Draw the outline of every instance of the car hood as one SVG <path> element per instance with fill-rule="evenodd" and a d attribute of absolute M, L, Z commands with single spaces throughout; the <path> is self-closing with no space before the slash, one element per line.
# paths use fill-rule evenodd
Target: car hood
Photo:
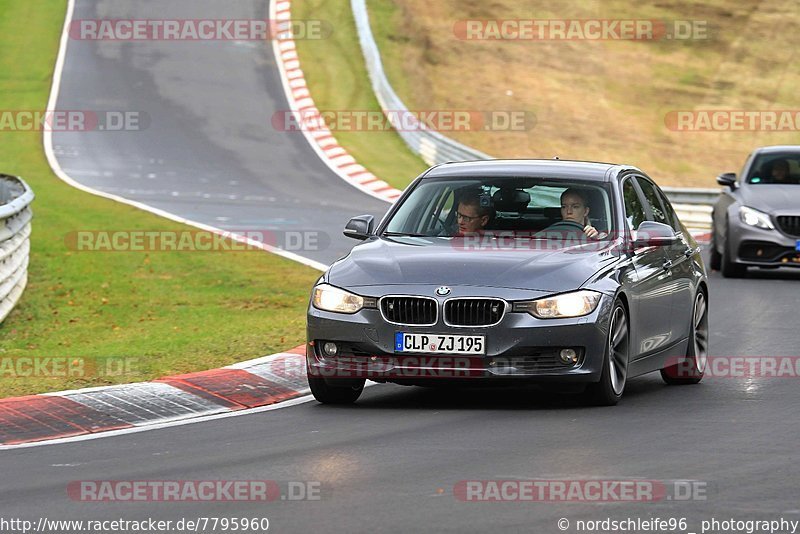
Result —
<path fill-rule="evenodd" d="M 558 250 L 542 250 L 547 244 L 500 249 L 496 246 L 469 247 L 463 240 L 443 238 L 374 238 L 354 247 L 350 254 L 331 267 L 328 280 L 331 284 L 342 287 L 386 285 L 419 284 L 483 286 L 526 289 L 553 292 L 565 291 L 578 288 L 604 266 L 618 258 L 618 252 L 607 243 L 593 243 L 562 248 Z"/>
<path fill-rule="evenodd" d="M 800 193 L 800 185 L 788 185 L 766 184 L 753 186 L 748 184 L 748 186 L 741 189 L 741 198 L 743 205 L 768 213 L 772 213 L 776 211 L 791 211 L 800 212 L 800 208 L 798 205 L 797 198 Z"/>

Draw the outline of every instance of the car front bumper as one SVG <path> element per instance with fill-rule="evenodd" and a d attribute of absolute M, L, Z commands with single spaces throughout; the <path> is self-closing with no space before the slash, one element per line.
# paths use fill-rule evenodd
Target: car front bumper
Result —
<path fill-rule="evenodd" d="M 736 226 L 730 228 L 728 244 L 733 252 L 733 262 L 751 266 L 774 267 L 800 267 L 800 253 L 797 249 L 797 244 L 800 238 L 794 238 L 786 235 L 779 230 L 767 230 L 747 225 L 737 220 Z"/>
<path fill-rule="evenodd" d="M 527 313 L 508 311 L 497 325 L 486 327 L 455 327 L 444 325 L 441 319 L 433 326 L 403 326 L 386 322 L 378 309 L 364 309 L 352 315 L 328 312 L 309 307 L 306 345 L 307 369 L 310 375 L 330 379 L 367 378 L 374 381 L 434 385 L 439 381 L 469 380 L 553 382 L 598 382 L 602 370 L 609 321 L 613 298 L 604 294 L 596 309 L 588 316 L 566 319 L 538 319 Z M 484 356 L 394 352 L 394 344 L 396 332 L 427 334 L 485 335 L 486 350 Z M 564 348 L 572 348 L 578 353 L 578 362 L 569 365 L 561 364 L 557 354 Z M 336 356 L 326 356 L 322 348 L 325 342 L 336 343 L 338 350 Z"/>

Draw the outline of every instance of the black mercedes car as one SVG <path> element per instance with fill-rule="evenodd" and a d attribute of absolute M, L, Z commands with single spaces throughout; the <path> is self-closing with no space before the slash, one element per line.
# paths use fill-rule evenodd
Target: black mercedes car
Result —
<path fill-rule="evenodd" d="M 734 173 L 725 173 L 717 177 L 717 182 L 725 187 L 712 211 L 711 269 L 720 270 L 724 277 L 742 277 L 746 275 L 748 266 L 766 268 L 789 267 L 800 267 L 800 146 L 770 146 L 757 149 L 749 155 L 740 174 L 740 178 Z"/>
<path fill-rule="evenodd" d="M 476 383 L 572 383 L 571 389 L 582 388 L 594 404 L 616 405 L 629 378 L 658 370 L 668 384 L 698 383 L 704 374 L 708 345 L 708 289 L 705 268 L 696 242 L 680 222 L 665 195 L 647 175 L 635 167 L 601 163 L 549 160 L 493 160 L 442 164 L 418 176 L 376 227 L 370 215 L 355 217 L 345 226 L 344 235 L 363 241 L 330 267 L 312 289 L 307 319 L 307 371 L 311 392 L 322 403 L 352 403 L 360 396 L 366 380 L 430 386 L 458 381 Z"/>

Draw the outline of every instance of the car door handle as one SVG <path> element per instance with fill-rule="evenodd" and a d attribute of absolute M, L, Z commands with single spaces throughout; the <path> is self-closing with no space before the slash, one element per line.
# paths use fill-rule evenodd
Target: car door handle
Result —
<path fill-rule="evenodd" d="M 662 267 L 664 271 L 666 271 L 670 270 L 673 265 L 673 264 L 672 260 L 668 259 L 663 263 Z"/>

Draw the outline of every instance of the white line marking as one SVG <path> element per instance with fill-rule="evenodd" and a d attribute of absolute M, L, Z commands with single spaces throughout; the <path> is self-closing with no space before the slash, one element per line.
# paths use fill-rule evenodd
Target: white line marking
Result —
<path fill-rule="evenodd" d="M 171 421 L 144 426 L 139 426 L 130 428 L 64 438 L 16 445 L 0 445 L 0 450 L 5 450 L 27 448 L 83 441 L 135 433 L 165 428 L 174 427 L 232 417 L 255 414 L 298 405 L 314 400 L 313 396 L 309 395 L 267 406 L 218 414 L 194 417 L 187 419 Z"/>
<path fill-rule="evenodd" d="M 205 415 L 194 417 L 190 415 L 183 419 L 130 428 L 64 438 L 14 445 L 0 445 L 0 451 L 4 450 L 19 449 L 85 441 L 167 428 L 228 418 L 261 413 L 294 406 L 314 401 L 313 396 L 309 394 L 297 398 L 271 405 L 254 408 L 209 415 Z M 367 381 L 364 388 L 380 385 L 373 382 Z"/>
<path fill-rule="evenodd" d="M 230 232 L 202 223 L 184 218 L 175 214 L 148 205 L 143 203 L 100 191 L 81 184 L 70 177 L 61 167 L 54 153 L 53 146 L 52 131 L 45 129 L 43 139 L 45 153 L 49 164 L 54 173 L 63 181 L 79 190 L 117 202 L 135 207 L 173 221 L 221 235 L 228 235 L 235 240 L 297 262 L 320 271 L 326 271 L 328 266 L 324 264 L 296 254 L 282 250 L 242 236 L 230 236 Z M 47 109 L 56 109 L 69 39 L 69 31 L 74 10 L 75 0 L 68 0 L 66 15 L 61 37 L 59 50 L 54 71 L 50 95 Z"/>

